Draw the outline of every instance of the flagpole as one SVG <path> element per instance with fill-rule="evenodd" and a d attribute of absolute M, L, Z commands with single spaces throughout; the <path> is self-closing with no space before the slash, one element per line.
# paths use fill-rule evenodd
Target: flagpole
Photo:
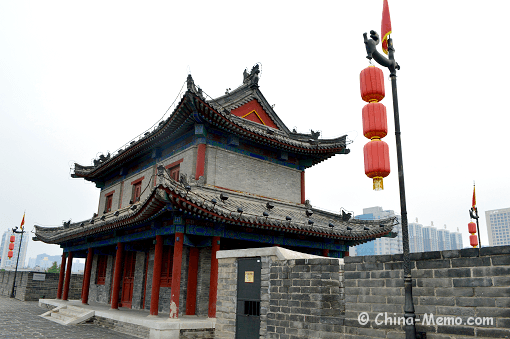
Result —
<path fill-rule="evenodd" d="M 478 210 L 476 205 L 475 186 L 475 182 L 473 185 L 473 196 L 472 207 L 470 210 L 470 216 L 471 218 L 476 220 L 477 228 L 478 246 L 479 250 L 482 246 L 481 243 L 481 236 L 479 228 L 479 217 Z"/>

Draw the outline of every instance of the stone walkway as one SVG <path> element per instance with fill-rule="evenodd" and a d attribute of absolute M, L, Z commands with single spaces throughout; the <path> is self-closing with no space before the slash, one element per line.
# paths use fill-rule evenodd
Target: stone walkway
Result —
<path fill-rule="evenodd" d="M 119 339 L 126 338 L 137 338 L 126 334 L 113 331 L 109 329 L 89 324 L 70 326 L 64 326 L 54 322 L 39 317 L 39 315 L 47 311 L 47 309 L 40 308 L 37 301 L 30 301 L 24 302 L 6 297 L 0 295 L 0 337 L 5 339 L 32 338 L 78 339 L 107 338 Z"/>

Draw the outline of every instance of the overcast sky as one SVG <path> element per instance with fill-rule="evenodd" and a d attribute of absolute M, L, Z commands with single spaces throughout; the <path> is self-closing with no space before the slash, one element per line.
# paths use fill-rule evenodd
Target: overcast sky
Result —
<path fill-rule="evenodd" d="M 162 117 L 179 92 L 190 70 L 196 83 L 210 96 L 217 97 L 242 84 L 242 71 L 260 61 L 262 66 L 260 89 L 286 125 L 299 131 L 320 130 L 326 139 L 346 134 L 353 140 L 350 154 L 336 156 L 306 171 L 306 196 L 315 207 L 338 212 L 341 207 L 360 215 L 366 207 L 379 206 L 400 213 L 398 181 L 390 82 L 386 84 L 389 134 L 384 140 L 390 145 L 392 173 L 384 179 L 385 191 L 372 192 L 372 180 L 365 176 L 362 149 L 368 139 L 363 137 L 361 111 L 364 105 L 359 92 L 359 72 L 368 65 L 362 34 L 372 29 L 380 31 L 382 0 L 362 1 L 231 1 L 134 2 L 116 1 L 1 1 L 0 6 L 0 63 L 1 163 L 0 233 L 19 224 L 26 209 L 26 227 L 31 232 L 34 225 L 56 226 L 67 220 L 79 221 L 90 218 L 97 210 L 99 191 L 94 184 L 70 177 L 70 168 L 74 162 L 89 166 L 97 154 L 112 152 L 150 127 Z M 509 207 L 508 144 L 510 118 L 507 100 L 510 91 L 508 57 L 510 49 L 506 37 L 510 1 L 405 1 L 389 0 L 394 44 L 399 65 L 398 84 L 404 168 L 409 220 L 464 232 L 464 245 L 468 244 L 467 226 L 474 179 L 476 183 L 483 244 L 488 244 L 484 211 Z M 62 254 L 59 246 L 30 241 L 27 258 L 45 252 L 51 255 Z"/>

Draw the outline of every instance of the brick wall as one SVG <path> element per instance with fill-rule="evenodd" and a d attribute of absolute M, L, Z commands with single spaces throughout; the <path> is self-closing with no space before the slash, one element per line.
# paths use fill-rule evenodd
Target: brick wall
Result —
<path fill-rule="evenodd" d="M 89 292 L 89 300 L 95 301 L 101 303 L 108 304 L 110 299 L 111 287 L 113 277 L 114 261 L 114 256 L 110 255 L 107 260 L 107 267 L 105 281 L 105 285 L 100 285 L 96 284 L 97 280 L 97 269 L 98 255 L 94 255 L 91 270 L 91 274 Z"/>
<path fill-rule="evenodd" d="M 341 273 L 342 267 L 338 259 L 302 259 L 279 261 L 272 264 L 270 268 L 270 292 L 268 296 L 270 305 L 267 315 L 267 337 L 261 332 L 261 338 L 285 339 L 290 338 L 338 338 L 338 333 L 343 331 L 343 315 L 344 311 L 343 288 Z"/>
<path fill-rule="evenodd" d="M 344 302 L 342 265 L 340 259 L 316 258 L 309 255 L 298 253 L 302 257 L 309 257 L 309 259 L 280 259 L 275 255 L 263 255 L 259 254 L 261 261 L 261 273 L 260 338 L 290 339 L 321 338 L 339 338 L 339 333 L 343 333 L 343 322 Z M 216 338 L 227 339 L 234 339 L 236 330 L 237 272 L 237 257 L 219 257 L 218 292 L 216 327 Z M 268 252 L 277 250 L 268 249 L 254 249 Z"/>
<path fill-rule="evenodd" d="M 301 171 L 248 156 L 225 150 L 212 146 L 208 146 L 206 153 L 206 180 L 207 184 L 250 193 L 282 200 L 299 203 L 301 202 Z"/>
<path fill-rule="evenodd" d="M 189 248 L 185 246 L 183 248 L 183 254 L 181 268 L 181 277 L 179 299 L 179 317 L 185 314 L 187 286 L 187 279 L 189 256 Z M 154 249 L 151 249 L 149 257 L 145 302 L 145 309 L 150 309 L 151 294 L 152 288 L 152 275 L 154 264 Z M 171 287 L 160 287 L 159 301 L 158 308 L 158 312 L 163 312 L 170 313 L 170 307 Z"/>
<path fill-rule="evenodd" d="M 221 339 L 234 339 L 235 337 L 236 302 L 237 294 L 237 258 L 225 258 L 223 259 L 218 259 L 218 287 L 217 291 L 216 318 L 216 338 Z M 262 312 L 262 305 L 261 307 L 261 314 Z"/>
<path fill-rule="evenodd" d="M 424 320 L 424 313 L 436 317 L 459 317 L 459 324 L 451 325 L 425 324 L 417 322 L 417 331 L 425 331 L 428 339 L 447 339 L 475 337 L 480 338 L 510 338 L 510 246 L 475 249 L 415 253 L 411 254 L 411 262 L 413 282 L 413 296 L 417 318 Z M 345 338 L 364 338 L 368 337 L 391 338 L 404 338 L 403 326 L 391 324 L 376 324 L 375 320 L 378 314 L 386 312 L 389 317 L 403 317 L 404 296 L 402 262 L 402 255 L 383 255 L 381 256 L 353 257 L 345 258 L 345 293 L 346 307 L 345 318 L 346 329 Z M 493 317 L 494 325 L 480 326 L 466 324 L 469 317 Z M 367 312 L 371 321 L 362 327 L 357 320 L 360 312 Z M 384 321 L 383 315 L 378 320 Z"/>
<path fill-rule="evenodd" d="M 55 299 L 57 294 L 59 275 L 58 273 L 47 273 L 22 271 L 17 273 L 16 278 L 16 293 L 15 298 L 24 301 L 36 301 L 41 298 L 50 299 Z M 4 271 L 0 273 L 0 295 L 7 296 L 11 296 L 12 287 L 14 276 L 14 271 Z M 80 299 L 83 279 L 83 275 L 76 274 L 72 274 L 71 277 L 68 299 Z M 45 281 L 33 280 L 33 274 L 45 274 Z"/>

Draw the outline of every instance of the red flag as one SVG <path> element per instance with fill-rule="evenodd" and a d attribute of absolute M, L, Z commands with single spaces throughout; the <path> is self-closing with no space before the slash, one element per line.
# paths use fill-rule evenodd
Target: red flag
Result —
<path fill-rule="evenodd" d="M 475 185 L 473 188 L 472 206 L 473 210 L 477 209 L 476 208 L 476 202 L 475 189 Z"/>
<path fill-rule="evenodd" d="M 23 232 L 24 221 L 25 215 L 25 212 L 22 220 L 21 225 L 20 227 Z"/>
<path fill-rule="evenodd" d="M 391 22 L 388 3 L 387 0 L 383 0 L 383 9 L 381 27 L 382 44 L 382 48 L 385 54 L 388 54 L 388 42 L 387 40 L 389 36 L 392 32 L 391 26 Z"/>

